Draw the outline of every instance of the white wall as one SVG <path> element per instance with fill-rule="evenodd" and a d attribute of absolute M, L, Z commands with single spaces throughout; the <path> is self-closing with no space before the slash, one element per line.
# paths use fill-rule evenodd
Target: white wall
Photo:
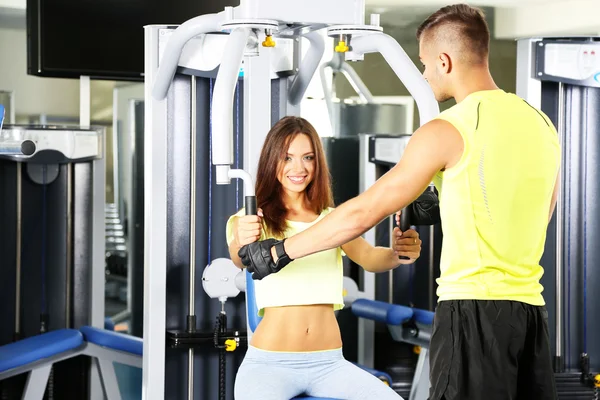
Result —
<path fill-rule="evenodd" d="M 26 0 L 0 0 L 0 7 L 12 8 L 24 10 L 26 9 Z"/>
<path fill-rule="evenodd" d="M 15 107 L 17 118 L 22 115 L 43 114 L 77 117 L 79 113 L 79 80 L 41 78 L 27 75 L 26 31 L 22 29 L 0 29 L 0 89 L 15 91 Z"/>
<path fill-rule="evenodd" d="M 569 0 L 571 1 L 551 2 L 529 4 L 516 8 L 497 8 L 495 15 L 495 37 L 503 39 L 542 36 L 595 35 L 600 29 L 600 0 Z"/>

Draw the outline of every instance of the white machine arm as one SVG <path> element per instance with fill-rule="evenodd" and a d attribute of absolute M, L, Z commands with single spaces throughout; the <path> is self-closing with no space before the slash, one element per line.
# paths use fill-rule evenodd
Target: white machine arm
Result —
<path fill-rule="evenodd" d="M 367 103 L 374 103 L 374 98 L 370 91 L 361 79 L 356 72 L 346 61 L 341 64 L 341 70 L 344 75 L 352 87 L 363 101 Z"/>
<path fill-rule="evenodd" d="M 332 96 L 332 89 L 327 85 L 325 71 L 329 67 L 335 72 L 342 72 L 354 90 L 364 103 L 373 103 L 374 99 L 372 94 L 366 85 L 352 67 L 344 59 L 342 53 L 334 53 L 332 60 L 321 65 L 319 71 L 321 81 L 323 89 L 324 96 L 328 105 L 330 104 Z"/>
<path fill-rule="evenodd" d="M 328 62 L 322 64 L 319 68 L 319 73 L 323 91 L 323 93 L 327 108 L 331 126 L 333 131 L 336 132 L 335 122 L 335 118 L 333 110 L 333 97 L 332 88 L 328 86 L 326 78 L 325 69 L 330 68 L 336 72 L 342 72 L 352 87 L 364 103 L 374 103 L 374 99 L 372 94 L 368 88 L 352 67 L 345 61 L 342 53 L 334 53 L 333 58 Z"/>
<path fill-rule="evenodd" d="M 212 102 L 212 162 L 216 167 L 216 184 L 230 184 L 229 168 L 233 163 L 233 142 L 232 119 L 234 97 L 245 48 L 250 32 L 250 28 L 236 28 L 230 33 L 215 83 Z M 245 189 L 254 192 L 252 184 L 246 184 Z M 245 180 L 250 179 L 250 175 L 239 175 Z M 246 191 L 245 196 L 251 195 Z"/>
<path fill-rule="evenodd" d="M 288 102 L 292 105 L 296 105 L 300 103 L 307 89 L 309 84 L 313 77 L 323 57 L 325 46 L 322 36 L 317 32 L 311 32 L 303 36 L 308 39 L 311 45 L 308 50 L 300 65 L 299 70 L 293 81 L 289 90 Z"/>
<path fill-rule="evenodd" d="M 221 25 L 225 18 L 225 10 L 217 14 L 208 14 L 199 16 L 191 19 L 185 22 L 176 29 L 170 37 L 160 61 L 152 92 L 152 96 L 157 100 L 163 100 L 166 96 L 169 88 L 171 84 L 179 62 L 180 56 L 186 43 L 194 37 L 201 34 L 221 31 Z"/>
<path fill-rule="evenodd" d="M 359 56 L 366 53 L 378 52 L 382 55 L 398 77 L 402 82 L 415 100 L 419 111 L 421 126 L 430 121 L 439 114 L 439 107 L 432 90 L 420 72 L 396 40 L 384 33 L 375 33 L 364 36 L 352 37 L 352 52 L 347 55 L 348 59 L 352 57 L 352 53 Z"/>

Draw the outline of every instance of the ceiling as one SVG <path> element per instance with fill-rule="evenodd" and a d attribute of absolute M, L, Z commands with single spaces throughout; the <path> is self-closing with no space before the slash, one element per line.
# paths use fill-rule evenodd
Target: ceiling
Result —
<path fill-rule="evenodd" d="M 600 13 L 600 0 L 471 0 L 468 4 L 484 7 L 495 37 L 503 39 L 512 39 L 525 36 L 556 35 L 579 35 L 600 34 L 600 21 L 597 17 Z M 403 28 L 413 27 L 437 9 L 443 6 L 460 0 L 449 1 L 437 0 L 365 0 L 367 12 L 380 14 L 382 24 Z M 25 6 L 26 0 L 0 0 L 0 28 L 25 29 Z"/>

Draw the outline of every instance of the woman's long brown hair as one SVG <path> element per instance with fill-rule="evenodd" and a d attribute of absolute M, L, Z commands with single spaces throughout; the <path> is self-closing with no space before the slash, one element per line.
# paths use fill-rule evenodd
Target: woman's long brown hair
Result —
<path fill-rule="evenodd" d="M 264 215 L 263 219 L 267 233 L 271 236 L 281 238 L 287 228 L 286 220 L 287 210 L 283 200 L 282 186 L 277 177 L 290 145 L 294 137 L 299 134 L 305 134 L 310 138 L 315 155 L 315 166 L 313 178 L 305 190 L 308 207 L 318 215 L 325 209 L 333 205 L 333 201 L 330 180 L 330 176 L 320 138 L 315 129 L 307 120 L 299 117 L 288 116 L 283 118 L 276 123 L 269 132 L 264 143 L 259 160 L 256 181 L 256 195 L 258 207 L 262 209 Z"/>

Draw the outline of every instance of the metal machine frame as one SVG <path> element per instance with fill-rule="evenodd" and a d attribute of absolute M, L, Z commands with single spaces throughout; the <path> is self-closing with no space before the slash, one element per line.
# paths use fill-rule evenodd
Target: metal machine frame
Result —
<path fill-rule="evenodd" d="M 517 81 L 516 94 L 548 115 L 556 127 L 562 150 L 560 186 L 555 213 L 549 225 L 545 253 L 541 262 L 546 270 L 541 283 L 545 286 L 544 295 L 548 297 L 549 324 L 555 328 L 549 334 L 554 339 L 555 361 L 555 372 L 560 373 L 576 369 L 580 365 L 584 377 L 591 367 L 598 366 L 598 348 L 593 339 L 588 346 L 588 354 L 577 354 L 586 335 L 585 330 L 581 332 L 577 322 L 583 319 L 585 328 L 585 313 L 579 314 L 579 305 L 569 308 L 570 297 L 582 295 L 585 303 L 585 281 L 598 282 L 599 277 L 593 269 L 585 270 L 585 262 L 593 263 L 596 254 L 585 246 L 586 238 L 597 230 L 593 207 L 584 208 L 586 203 L 596 190 L 585 178 L 579 171 L 597 176 L 597 166 L 594 140 L 597 135 L 589 134 L 598 125 L 598 110 L 589 104 L 597 104 L 600 85 L 600 37 L 521 38 L 517 43 Z M 591 331 L 598 328 L 597 321 L 590 319 L 588 329 Z M 576 331 L 572 340 L 564 334 L 572 329 Z M 581 248 L 571 246 L 573 242 L 582 244 Z M 549 279 L 552 284 L 544 284 Z"/>
<path fill-rule="evenodd" d="M 231 178 L 243 178 L 246 197 L 253 197 L 255 169 L 264 138 L 271 127 L 271 108 L 276 108 L 288 115 L 300 115 L 300 101 L 322 58 L 324 46 L 321 36 L 311 33 L 327 27 L 329 36 L 337 38 L 336 52 L 344 53 L 346 60 L 361 61 L 365 53 L 380 52 L 403 82 L 417 103 L 422 125 L 440 113 L 438 105 L 428 84 L 398 43 L 391 37 L 383 33 L 376 16 L 371 19 L 371 25 L 364 25 L 364 0 L 354 0 L 343 4 L 338 0 L 308 0 L 301 3 L 272 0 L 242 0 L 239 7 L 227 7 L 222 13 L 199 16 L 182 24 L 167 37 L 166 26 L 146 26 L 145 100 L 145 238 L 144 349 L 143 399 L 162 398 L 164 394 L 165 358 L 166 277 L 167 183 L 167 142 L 168 96 L 175 71 L 193 61 L 199 70 L 212 71 L 219 65 L 212 103 L 212 161 L 215 166 L 217 184 L 229 184 Z M 297 42 L 303 37 L 310 41 L 311 46 L 291 79 L 285 80 L 279 89 L 288 95 L 279 97 L 286 103 L 271 104 L 271 85 L 272 63 L 277 54 L 277 46 L 273 49 L 269 43 L 273 35 L 280 40 L 291 39 Z M 241 66 L 243 67 L 244 103 L 244 130 L 243 170 L 229 169 L 233 162 L 231 118 L 233 105 L 232 96 Z M 210 47 L 211 32 L 229 32 L 225 46 L 211 54 L 211 60 L 203 59 L 200 50 Z M 363 348 L 361 357 L 366 365 L 372 364 L 372 355 L 367 354 Z M 374 297 L 374 287 L 369 280 L 365 286 L 365 294 Z M 199 42 L 199 49 L 185 45 L 193 38 Z M 292 57 L 294 64 L 300 55 L 298 43 Z M 366 322 L 362 329 L 365 333 L 369 330 Z M 164 48 L 160 41 L 166 41 Z"/>
<path fill-rule="evenodd" d="M 22 190 L 23 174 L 28 174 L 37 184 L 48 184 L 57 179 L 62 168 L 66 182 L 66 246 L 65 253 L 66 269 L 65 298 L 66 302 L 65 327 L 88 325 L 100 328 L 104 326 L 105 308 L 105 185 L 105 133 L 103 128 L 82 124 L 82 127 L 5 125 L 0 133 L 0 157 L 16 162 L 17 185 L 16 192 L 17 203 L 16 260 L 17 276 L 16 329 L 17 333 L 22 333 L 19 315 L 21 308 L 20 302 L 22 263 L 21 257 L 22 247 L 21 230 L 23 207 Z M 92 363 L 89 378 L 89 390 L 90 398 L 96 398 L 101 383 L 97 367 Z M 51 166 L 47 183 L 39 181 L 35 178 L 42 169 L 41 165 Z M 88 298 L 89 304 L 83 304 L 72 299 Z M 82 287 L 82 281 L 90 284 L 86 287 Z M 71 306 L 78 316 L 72 315 Z M 82 275 L 82 271 L 89 271 Z"/>

